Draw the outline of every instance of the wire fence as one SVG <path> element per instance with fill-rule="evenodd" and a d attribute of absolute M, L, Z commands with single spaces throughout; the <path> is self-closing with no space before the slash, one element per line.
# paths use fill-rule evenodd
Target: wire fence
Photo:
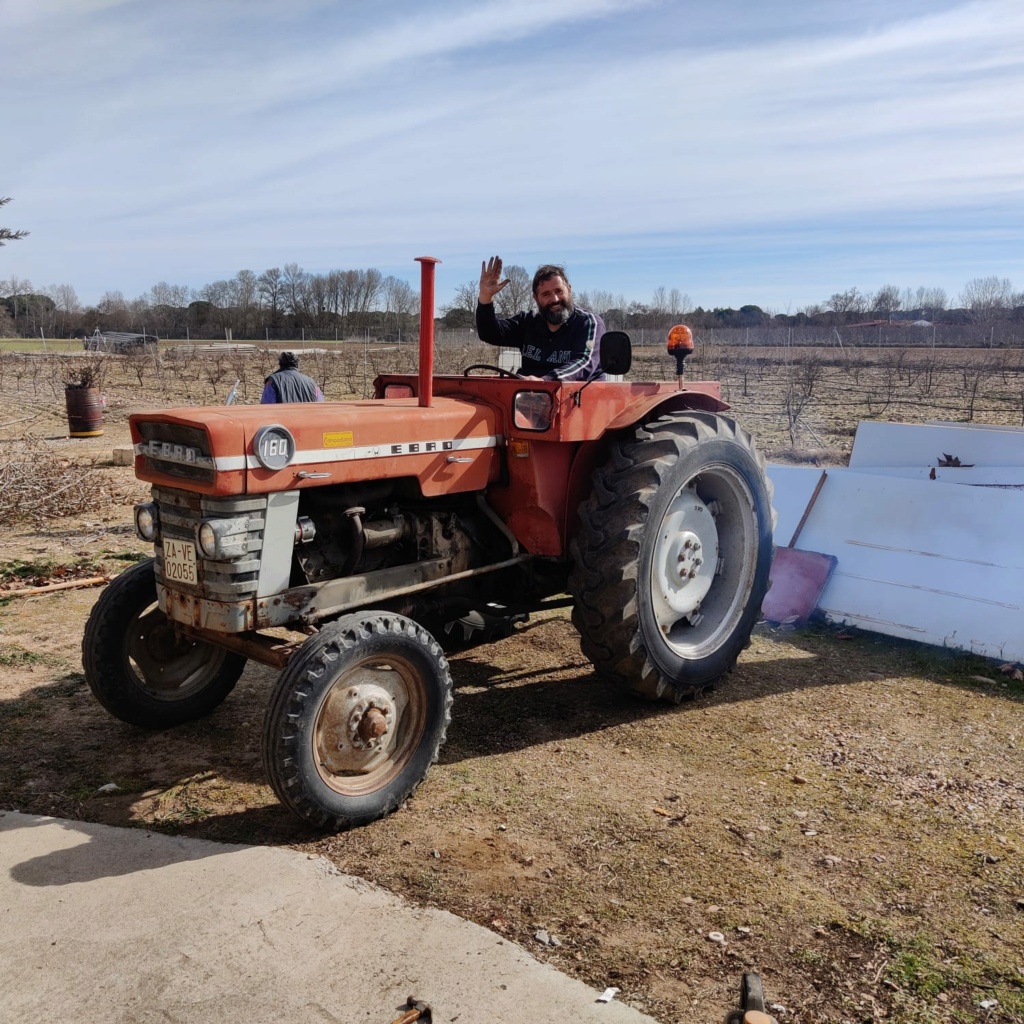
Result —
<path fill-rule="evenodd" d="M 687 379 L 720 381 L 722 395 L 738 418 L 755 433 L 770 456 L 843 461 L 860 418 L 906 421 L 943 420 L 1024 426 L 1024 353 L 1021 349 L 894 346 L 724 344 L 710 331 L 698 337 L 695 351 L 686 364 Z M 0 393 L 9 412 L 48 405 L 63 408 L 65 382 L 80 378 L 83 365 L 90 365 L 107 397 L 107 419 L 149 406 L 223 404 L 233 390 L 237 403 L 258 403 L 265 378 L 277 368 L 279 349 L 264 345 L 215 346 L 162 343 L 158 349 L 123 355 L 91 352 L 52 353 L 0 352 Z M 298 348 L 301 369 L 316 379 L 328 400 L 371 397 L 379 373 L 417 373 L 417 347 L 366 340 Z M 459 374 L 472 363 L 498 363 L 498 349 L 479 343 L 471 332 L 447 332 L 436 339 L 435 373 Z M 661 345 L 635 346 L 629 381 L 675 379 L 674 363 Z"/>

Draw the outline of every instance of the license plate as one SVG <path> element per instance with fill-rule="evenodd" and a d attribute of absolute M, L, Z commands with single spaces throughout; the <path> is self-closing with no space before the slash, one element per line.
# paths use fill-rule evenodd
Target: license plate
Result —
<path fill-rule="evenodd" d="M 194 585 L 198 583 L 197 570 L 196 548 L 194 543 L 168 538 L 164 538 L 163 544 L 164 562 L 164 577 L 167 582 L 177 582 Z"/>

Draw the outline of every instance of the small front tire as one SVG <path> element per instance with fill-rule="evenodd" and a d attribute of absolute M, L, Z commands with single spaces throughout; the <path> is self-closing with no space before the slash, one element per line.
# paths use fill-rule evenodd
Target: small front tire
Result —
<path fill-rule="evenodd" d="M 446 659 L 434 638 L 419 624 L 394 612 L 374 611 L 351 614 L 327 625 L 302 645 L 279 676 L 265 716 L 262 752 L 267 776 L 279 800 L 295 814 L 316 828 L 335 831 L 372 822 L 396 809 L 413 793 L 437 758 L 450 721 L 452 682 Z"/>

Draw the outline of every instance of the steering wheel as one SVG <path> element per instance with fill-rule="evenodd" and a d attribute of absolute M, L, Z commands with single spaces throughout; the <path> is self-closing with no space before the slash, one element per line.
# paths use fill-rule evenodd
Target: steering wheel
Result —
<path fill-rule="evenodd" d="M 519 373 L 506 370 L 502 368 L 489 364 L 473 364 L 463 370 L 463 376 L 468 377 L 473 370 L 486 370 L 501 377 L 516 379 L 523 379 Z"/>

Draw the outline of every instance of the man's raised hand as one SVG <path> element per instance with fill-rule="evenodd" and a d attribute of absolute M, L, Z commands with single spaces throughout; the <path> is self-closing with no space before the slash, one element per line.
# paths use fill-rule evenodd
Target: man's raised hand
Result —
<path fill-rule="evenodd" d="M 479 291 L 479 302 L 483 304 L 490 304 L 496 295 L 509 283 L 507 279 L 501 281 L 502 263 L 501 257 L 494 256 L 482 262 Z"/>

